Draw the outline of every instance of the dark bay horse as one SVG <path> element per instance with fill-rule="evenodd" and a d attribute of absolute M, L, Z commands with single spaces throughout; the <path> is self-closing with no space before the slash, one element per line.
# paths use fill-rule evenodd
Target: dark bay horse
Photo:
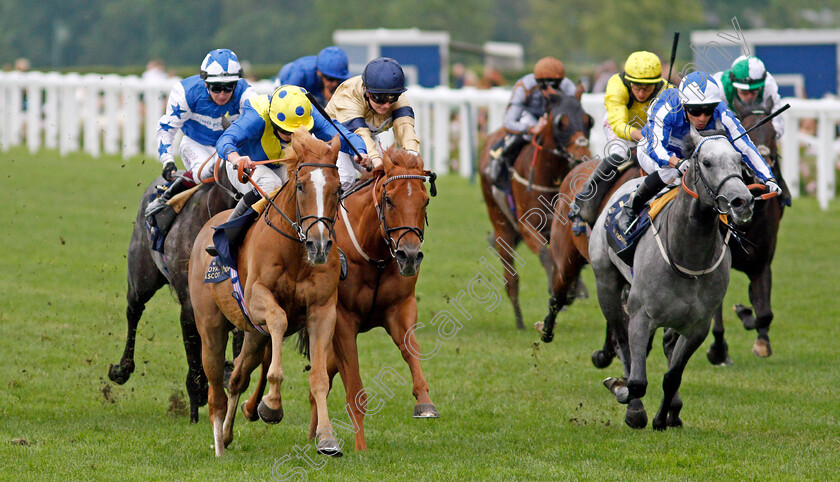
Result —
<path fill-rule="evenodd" d="M 741 228 L 743 232 L 739 239 L 732 237 L 729 242 L 732 255 L 732 268 L 744 272 L 749 278 L 749 297 L 753 307 L 751 309 L 739 304 L 733 307 L 746 329 L 755 329 L 758 334 L 752 350 L 757 357 L 769 357 L 772 352 L 768 333 L 773 314 L 771 307 L 771 290 L 772 280 L 771 265 L 774 255 L 780 222 L 784 212 L 785 202 L 782 196 L 778 196 L 756 203 L 752 220 Z M 775 132 L 772 123 L 768 122 L 748 134 L 767 162 L 784 191 L 783 196 L 789 196 L 786 186 L 782 178 Z M 721 306 L 716 314 L 713 328 L 714 342 L 707 351 L 707 357 L 711 363 L 727 365 L 732 363 L 725 338 Z M 735 101 L 733 106 L 745 129 L 749 129 L 770 113 L 769 109 L 763 105 L 745 105 Z M 744 170 L 744 180 L 749 184 L 755 182 L 752 173 Z"/>
<path fill-rule="evenodd" d="M 512 252 L 520 241 L 524 241 L 530 250 L 538 255 L 550 282 L 551 278 L 551 261 L 548 248 L 554 199 L 561 181 L 573 166 L 591 154 L 588 145 L 588 138 L 592 123 L 590 116 L 583 111 L 579 97 L 558 94 L 549 100 L 549 121 L 543 131 L 534 139 L 540 139 L 541 143 L 533 142 L 523 148 L 511 169 L 511 190 L 515 209 L 511 210 L 505 200 L 496 201 L 493 183 L 485 174 L 485 167 L 489 163 L 491 147 L 506 134 L 501 128 L 489 136 L 479 158 L 483 194 L 493 228 L 494 246 L 506 268 L 504 273 L 508 295 L 513 305 L 517 329 L 525 329 L 518 298 L 518 275 Z"/>
<path fill-rule="evenodd" d="M 589 260 L 589 237 L 587 232 L 574 233 L 568 214 L 577 194 L 586 186 L 587 180 L 595 170 L 600 160 L 596 159 L 587 161 L 574 167 L 562 181 L 555 206 L 550 235 L 550 252 L 553 269 L 550 285 L 549 312 L 543 321 L 536 324 L 537 330 L 542 332 L 541 338 L 545 343 L 553 340 L 556 316 L 566 306 L 570 305 L 574 300 L 577 280 L 583 267 Z M 641 175 L 641 170 L 636 163 L 628 163 L 625 169 L 623 165 L 618 178 L 607 192 L 600 196 L 601 200 L 599 212 L 604 208 L 613 192 L 628 181 Z M 608 326 L 604 348 L 592 354 L 592 358 L 595 365 L 602 368 L 608 366 L 615 354 L 610 330 Z"/>
<path fill-rule="evenodd" d="M 142 196 L 129 246 L 127 257 L 127 274 L 128 282 L 126 315 L 128 327 L 125 348 L 120 362 L 109 369 L 109 379 L 122 385 L 128 380 L 135 368 L 134 357 L 137 326 L 147 303 L 158 290 L 169 283 L 176 295 L 181 306 L 180 320 L 188 365 L 186 385 L 190 403 L 190 421 L 195 424 L 198 420 L 198 408 L 207 402 L 207 381 L 201 365 L 201 347 L 188 292 L 188 263 L 193 242 L 202 226 L 211 216 L 233 207 L 235 201 L 225 171 L 217 166 L 216 173 L 217 182 L 213 184 L 203 184 L 187 201 L 174 221 L 164 243 L 164 256 L 152 249 L 148 232 L 145 226 L 144 212 L 151 196 L 156 193 L 155 187 L 166 182 L 160 177 L 151 183 Z"/>
<path fill-rule="evenodd" d="M 596 279 L 599 304 L 606 319 L 614 331 L 626 378 L 608 378 L 604 383 L 613 393 L 619 403 L 628 404 L 625 421 L 632 428 L 643 428 L 647 423 L 647 415 L 641 400 L 647 389 L 646 358 L 651 337 L 658 327 L 671 328 L 678 336 L 669 357 L 669 367 L 663 378 L 663 396 L 661 406 L 653 421 L 653 429 L 663 430 L 669 426 L 681 426 L 680 412 L 682 404 L 678 391 L 687 361 L 708 335 L 713 312 L 723 300 L 729 281 L 731 259 L 728 246 L 719 226 L 721 213 L 727 214 L 730 222 L 745 223 L 752 217 L 753 196 L 741 178 L 742 158 L 726 137 L 721 135 L 702 137 L 693 128 L 684 141 L 685 152 L 693 152 L 691 166 L 682 178 L 682 186 L 676 197 L 640 238 L 635 252 L 632 269 L 612 252 L 607 242 L 606 211 L 602 212 L 593 229 L 589 247 L 590 259 Z M 610 205 L 635 188 L 639 182 L 628 182 L 611 197 Z"/>
<path fill-rule="evenodd" d="M 423 255 L 421 249 L 424 239 L 424 226 L 429 198 L 424 183 L 427 179 L 432 182 L 431 194 L 435 195 L 434 174 L 424 170 L 422 158 L 392 147 L 383 154 L 383 165 L 363 187 L 344 199 L 345 209 L 340 209 L 340 221 L 336 223 L 337 244 L 346 254 L 349 266 L 347 278 L 339 282 L 336 326 L 332 346 L 328 354 L 327 370 L 331 383 L 336 373 L 340 373 L 345 387 L 346 400 L 355 430 L 355 450 L 366 450 L 363 422 L 367 409 L 367 395 L 360 376 L 357 346 L 357 335 L 379 326 L 384 327 L 399 349 L 412 374 L 413 393 L 417 401 L 413 411 L 414 418 L 438 418 L 438 412 L 429 395 L 429 388 L 420 365 L 420 349 L 414 333 L 417 322 L 417 308 L 415 288 Z M 255 410 L 263 393 L 264 381 L 263 377 L 249 400 L 242 405 L 243 414 L 250 420 L 255 420 Z M 316 436 L 318 417 L 313 402 L 310 437 Z M 378 389 L 383 381 L 381 374 L 373 380 Z"/>
<path fill-rule="evenodd" d="M 329 385 L 327 370 L 327 352 L 335 327 L 337 292 L 340 270 L 337 250 L 333 250 L 334 224 L 340 193 L 340 184 L 336 162 L 340 146 L 336 135 L 329 144 L 312 137 L 304 128 L 293 133 L 292 147 L 297 157 L 286 161 L 289 178 L 262 215 L 247 232 L 236 257 L 238 276 L 242 283 L 241 299 L 249 314 L 247 319 L 234 297 L 231 279 L 205 285 L 204 280 L 211 258 L 204 249 L 211 241 L 213 228 L 226 218 L 224 213 L 211 218 L 196 237 L 190 261 L 189 288 L 202 345 L 202 360 L 209 387 L 208 402 L 216 456 L 221 456 L 233 439 L 233 425 L 241 392 L 248 387 L 248 375 L 264 358 L 266 343 L 271 343 L 271 357 L 267 377 L 270 389 L 256 411 L 266 423 L 277 423 L 284 418 L 280 387 L 284 377 L 281 360 L 281 347 L 283 338 L 302 330 L 308 343 L 312 369 L 309 374 L 310 391 L 317 406 L 317 451 L 325 455 L 340 456 L 342 452 L 330 423 L 326 401 Z M 241 352 L 235 361 L 229 384 L 230 398 L 226 395 L 223 383 L 224 356 L 229 332 L 234 326 L 246 332 Z M 257 331 L 271 336 L 256 335 Z"/>

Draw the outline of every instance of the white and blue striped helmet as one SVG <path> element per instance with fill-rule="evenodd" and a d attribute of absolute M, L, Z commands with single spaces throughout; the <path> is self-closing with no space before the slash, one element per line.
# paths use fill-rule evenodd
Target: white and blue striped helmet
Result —
<path fill-rule="evenodd" d="M 228 49 L 215 49 L 208 53 L 201 65 L 200 74 L 202 79 L 209 83 L 223 83 L 236 81 L 242 77 L 242 69 L 239 61 L 235 53 Z"/>
<path fill-rule="evenodd" d="M 719 85 L 711 75 L 701 71 L 695 71 L 684 77 L 679 87 L 681 101 L 683 105 L 698 105 L 719 104 L 722 100 L 721 89 Z"/>

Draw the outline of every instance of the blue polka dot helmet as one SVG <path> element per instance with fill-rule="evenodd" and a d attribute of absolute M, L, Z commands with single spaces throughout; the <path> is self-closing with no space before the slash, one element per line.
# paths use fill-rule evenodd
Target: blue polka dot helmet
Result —
<path fill-rule="evenodd" d="M 314 125 L 314 120 L 312 116 L 312 104 L 306 96 L 306 90 L 302 87 L 291 85 L 285 85 L 275 90 L 271 97 L 269 107 L 269 112 L 270 120 L 273 126 L 288 132 L 292 132 L 301 127 L 311 130 Z"/>

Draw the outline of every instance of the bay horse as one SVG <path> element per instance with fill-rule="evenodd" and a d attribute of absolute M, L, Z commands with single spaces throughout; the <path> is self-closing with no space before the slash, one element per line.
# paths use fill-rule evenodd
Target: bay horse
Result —
<path fill-rule="evenodd" d="M 437 418 L 439 414 L 429 395 L 429 388 L 420 365 L 420 349 L 414 333 L 417 322 L 417 307 L 415 289 L 423 256 L 424 226 L 429 198 L 424 183 L 428 179 L 431 183 L 431 196 L 436 195 L 435 174 L 424 170 L 422 158 L 391 146 L 383 155 L 383 166 L 374 172 L 372 177 L 348 194 L 340 211 L 341 222 L 336 223 L 337 244 L 348 257 L 348 276 L 339 283 L 336 326 L 332 345 L 328 352 L 327 371 L 331 384 L 336 373 L 340 373 L 345 388 L 347 405 L 355 431 L 355 450 L 367 450 L 363 422 L 366 413 L 368 389 L 363 387 L 359 370 L 357 335 L 382 326 L 398 347 L 412 374 L 413 394 L 417 401 L 413 411 L 414 418 Z M 265 381 L 264 373 L 253 394 L 241 407 L 246 419 L 256 420 L 255 410 L 262 396 Z M 312 408 L 310 438 L 316 435 L 318 417 L 314 397 L 310 397 Z M 373 381 L 381 389 L 381 374 Z"/>
<path fill-rule="evenodd" d="M 756 204 L 752 220 L 743 227 L 739 238 L 731 237 L 729 243 L 732 255 L 732 268 L 744 272 L 750 280 L 749 293 L 752 309 L 740 304 L 735 305 L 734 310 L 746 329 L 758 331 L 752 350 L 757 357 L 769 357 L 772 353 L 768 331 L 773 317 L 771 306 L 771 293 L 772 279 L 771 264 L 774 256 L 780 222 L 784 212 L 785 200 L 781 195 Z M 773 124 L 769 122 L 748 133 L 751 139 L 767 162 L 774 176 L 785 191 L 783 196 L 790 196 L 782 176 L 775 131 Z M 732 363 L 725 338 L 721 307 L 715 314 L 713 329 L 714 341 L 707 352 L 707 359 L 714 365 L 727 365 Z M 751 128 L 771 112 L 766 105 L 744 105 L 736 100 L 733 106 L 745 129 Z M 744 170 L 744 181 L 752 184 L 754 178 L 751 172 Z"/>
<path fill-rule="evenodd" d="M 588 145 L 588 138 L 593 119 L 582 110 L 579 96 L 570 96 L 561 93 L 550 97 L 548 109 L 549 120 L 542 132 L 535 136 L 533 141 L 522 149 L 510 171 L 511 192 L 514 209 L 509 209 L 507 200 L 497 201 L 494 189 L 504 197 L 484 172 L 490 158 L 490 149 L 506 134 L 503 127 L 489 136 L 480 154 L 479 167 L 483 195 L 493 229 L 493 245 L 506 268 L 504 274 L 507 293 L 513 305 L 517 329 L 525 329 L 518 298 L 519 282 L 512 252 L 522 240 L 539 257 L 550 283 L 551 279 L 551 261 L 548 247 L 553 209 L 552 203 L 561 181 L 573 166 L 581 162 L 591 154 Z"/>
<path fill-rule="evenodd" d="M 209 386 L 208 403 L 216 457 L 222 456 L 233 439 L 233 426 L 241 387 L 247 387 L 247 380 L 242 380 L 243 364 L 254 358 L 262 360 L 266 343 L 271 343 L 271 357 L 267 377 L 271 389 L 256 411 L 266 423 L 279 423 L 283 416 L 280 386 L 284 377 L 281 360 L 281 344 L 285 337 L 302 330 L 307 338 L 312 368 L 309 374 L 310 389 L 317 405 L 318 421 L 318 453 L 339 457 L 342 453 L 329 420 L 326 399 L 328 388 L 326 353 L 335 328 L 337 291 L 340 270 L 337 250 L 333 250 L 334 222 L 339 199 L 340 185 L 336 162 L 340 146 L 337 135 L 328 144 L 315 138 L 302 127 L 292 134 L 292 148 L 296 156 L 284 161 L 290 176 L 261 216 L 248 230 L 235 257 L 241 286 L 241 300 L 248 313 L 247 318 L 234 296 L 231 279 L 205 285 L 204 278 L 212 259 L 203 249 L 211 242 L 213 228 L 225 219 L 225 214 L 217 215 L 207 222 L 195 240 L 190 261 L 189 289 L 202 342 L 202 362 Z M 240 355 L 236 358 L 230 380 L 231 396 L 227 397 L 223 384 L 224 355 L 229 331 L 235 326 L 248 333 L 260 331 L 271 336 L 246 336 Z"/>
<path fill-rule="evenodd" d="M 683 141 L 686 152 L 692 152 L 691 165 L 683 176 L 681 188 L 673 201 L 659 214 L 639 240 L 634 256 L 632 268 L 619 259 L 609 247 L 605 222 L 607 211 L 602 212 L 593 228 L 590 244 L 590 259 L 596 279 L 598 298 L 602 312 L 614 331 L 626 378 L 609 378 L 603 382 L 621 404 L 628 404 L 624 423 L 634 428 L 643 428 L 647 423 L 647 415 L 641 400 L 647 389 L 646 358 L 651 337 L 658 327 L 671 328 L 678 336 L 672 351 L 668 352 L 669 367 L 663 378 L 663 399 L 652 425 L 657 430 L 683 425 L 679 415 L 683 404 L 678 391 L 687 361 L 708 335 L 713 312 L 721 304 L 729 282 L 731 259 L 730 252 L 719 226 L 721 214 L 727 214 L 730 222 L 740 224 L 750 221 L 754 197 L 741 178 L 742 157 L 723 134 L 701 137 L 693 127 Z M 639 183 L 634 181 L 623 185 L 611 198 L 610 205 L 615 204 L 620 196 L 629 194 Z"/>
<path fill-rule="evenodd" d="M 576 234 L 568 215 L 577 194 L 584 189 L 589 178 L 595 170 L 600 160 L 592 159 L 575 166 L 563 180 L 560 187 L 551 227 L 549 248 L 553 267 L 549 294 L 548 313 L 543 321 L 537 323 L 535 327 L 541 334 L 542 341 L 547 343 L 553 341 L 556 316 L 565 307 L 572 304 L 575 299 L 576 284 L 583 266 L 589 262 L 589 234 L 585 228 Z M 642 175 L 641 169 L 636 162 L 629 161 L 620 167 L 617 178 L 607 192 L 597 194 L 600 200 L 598 212 L 602 212 L 613 192 L 627 182 Z M 604 348 L 592 354 L 593 363 L 600 368 L 608 366 L 615 354 L 611 331 L 608 325 Z"/>
<path fill-rule="evenodd" d="M 186 384 L 190 405 L 190 423 L 198 423 L 198 408 L 207 403 L 207 381 L 201 365 L 201 347 L 188 290 L 188 263 L 193 242 L 204 223 L 214 215 L 231 208 L 235 205 L 232 189 L 224 169 L 218 169 L 218 163 L 214 172 L 215 184 L 203 181 L 201 186 L 186 202 L 175 219 L 164 242 L 164 255 L 152 248 L 145 222 L 144 210 L 156 192 L 156 186 L 165 183 L 162 177 L 155 179 L 148 187 L 141 198 L 127 254 L 127 278 L 128 282 L 126 318 L 128 327 L 125 348 L 119 363 L 110 365 L 108 375 L 110 380 L 121 385 L 127 382 L 135 368 L 134 356 L 137 327 L 146 305 L 153 295 L 165 285 L 169 283 L 177 296 L 180 306 L 180 321 L 188 365 Z"/>

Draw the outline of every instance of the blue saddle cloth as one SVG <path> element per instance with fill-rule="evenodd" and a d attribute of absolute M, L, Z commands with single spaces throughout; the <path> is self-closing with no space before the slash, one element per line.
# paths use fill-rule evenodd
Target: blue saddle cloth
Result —
<path fill-rule="evenodd" d="M 222 264 L 219 259 L 219 257 L 215 257 L 211 262 L 205 275 L 203 283 L 218 283 L 228 279 L 231 277 L 231 268 Z"/>
<path fill-rule="evenodd" d="M 632 194 L 628 193 L 619 198 L 615 203 L 609 206 L 605 223 L 608 244 L 623 261 L 632 267 L 635 250 L 638 241 L 650 225 L 651 221 L 649 214 L 649 207 L 645 206 L 631 232 L 625 235 L 617 226 L 616 219 L 621 211 L 623 206 L 629 199 Z"/>

